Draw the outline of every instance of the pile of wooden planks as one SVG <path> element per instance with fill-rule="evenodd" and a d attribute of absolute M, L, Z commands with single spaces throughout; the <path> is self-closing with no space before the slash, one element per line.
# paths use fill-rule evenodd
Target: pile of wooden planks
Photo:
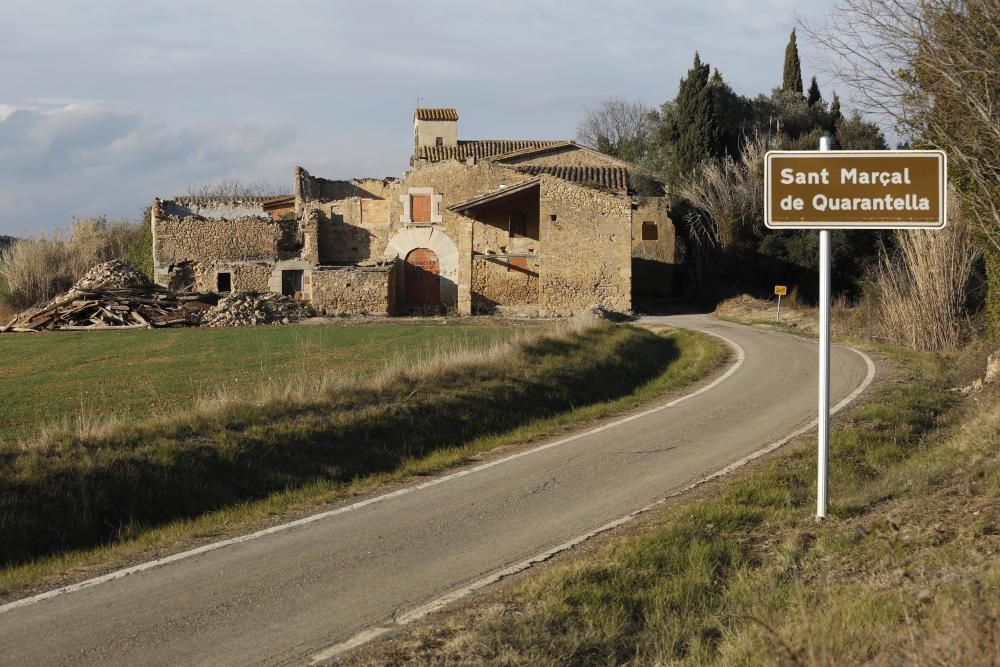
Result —
<path fill-rule="evenodd" d="M 5 326 L 0 326 L 0 332 L 39 332 L 45 330 L 62 330 L 131 329 L 198 325 L 207 311 L 218 302 L 218 295 L 190 293 L 175 293 L 160 287 L 152 286 L 136 288 L 73 289 L 62 298 L 54 301 L 39 310 L 26 312 L 16 317 Z"/>

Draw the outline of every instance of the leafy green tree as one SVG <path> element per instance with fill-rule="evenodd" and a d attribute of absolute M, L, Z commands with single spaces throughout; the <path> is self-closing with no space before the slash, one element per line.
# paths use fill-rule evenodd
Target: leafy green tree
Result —
<path fill-rule="evenodd" d="M 854 111 L 849 118 L 841 118 L 837 124 L 835 137 L 837 147 L 844 150 L 887 150 L 888 146 L 883 134 L 876 123 L 864 120 L 857 111 Z"/>
<path fill-rule="evenodd" d="M 784 65 L 782 90 L 790 92 L 795 92 L 801 95 L 803 91 L 801 64 L 798 52 L 795 29 L 793 29 L 790 35 L 789 41 L 786 47 Z"/>

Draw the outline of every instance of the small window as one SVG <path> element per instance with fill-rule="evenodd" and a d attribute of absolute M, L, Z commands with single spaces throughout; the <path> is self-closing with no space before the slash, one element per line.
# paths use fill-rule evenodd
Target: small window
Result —
<path fill-rule="evenodd" d="M 658 230 L 655 222 L 646 221 L 642 223 L 642 240 L 647 241 L 654 241 L 658 240 Z"/>
<path fill-rule="evenodd" d="M 435 141 L 435 145 L 438 147 L 443 147 L 443 137 L 436 137 Z"/>
<path fill-rule="evenodd" d="M 217 293 L 226 293 L 231 292 L 231 272 L 219 272 L 217 275 Z"/>
<path fill-rule="evenodd" d="M 523 212 L 511 212 L 509 219 L 509 237 L 511 238 L 527 236 L 527 215 Z"/>
<path fill-rule="evenodd" d="M 303 277 L 303 270 L 283 270 L 281 273 L 282 287 L 282 295 L 294 297 L 298 293 L 302 293 Z"/>
<path fill-rule="evenodd" d="M 431 222 L 431 195 L 411 195 L 411 221 L 417 223 L 426 223 Z"/>

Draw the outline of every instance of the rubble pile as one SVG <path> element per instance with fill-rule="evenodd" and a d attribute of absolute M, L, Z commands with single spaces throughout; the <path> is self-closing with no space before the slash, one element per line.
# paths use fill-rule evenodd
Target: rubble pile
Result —
<path fill-rule="evenodd" d="M 220 298 L 218 294 L 178 293 L 154 284 L 128 264 L 117 260 L 95 266 L 67 292 L 41 307 L 21 313 L 5 325 L 0 321 L 0 332 L 38 332 L 46 330 L 70 330 L 133 329 L 205 325 L 215 327 L 292 323 L 311 316 L 313 312 L 289 297 L 271 293 L 233 293 Z"/>
<path fill-rule="evenodd" d="M 217 305 L 207 312 L 202 324 L 215 327 L 230 326 L 250 326 L 264 324 L 286 324 L 298 321 L 311 315 L 310 311 L 292 298 L 273 293 L 263 293 L 246 292 L 231 294 L 220 299 Z"/>
<path fill-rule="evenodd" d="M 198 325 L 204 314 L 218 301 L 216 296 L 208 294 L 178 294 L 153 284 L 143 275 L 127 264 L 116 260 L 95 266 L 67 292 L 39 308 L 22 313 L 0 328 L 0 332 L 39 332 L 45 330 L 64 330 L 129 329 Z"/>
<path fill-rule="evenodd" d="M 119 260 L 108 261 L 94 266 L 74 285 L 73 290 L 82 291 L 88 291 L 104 289 L 145 288 L 152 286 L 152 282 L 143 274 L 127 263 Z"/>

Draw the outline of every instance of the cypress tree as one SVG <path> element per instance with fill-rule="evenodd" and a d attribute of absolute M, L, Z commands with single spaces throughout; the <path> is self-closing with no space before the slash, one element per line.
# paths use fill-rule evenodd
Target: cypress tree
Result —
<path fill-rule="evenodd" d="M 676 101 L 675 122 L 676 137 L 671 168 L 671 179 L 674 183 L 678 177 L 688 173 L 706 158 L 713 156 L 715 147 L 719 144 L 720 134 L 719 128 L 713 113 L 710 80 L 710 66 L 701 62 L 699 55 L 696 51 L 692 67 L 681 81 Z"/>
<path fill-rule="evenodd" d="M 807 103 L 811 108 L 813 106 L 822 100 L 821 93 L 815 76 L 812 77 L 811 85 L 808 92 Z"/>
<path fill-rule="evenodd" d="M 842 118 L 840 101 L 838 95 L 834 92 L 830 109 L 830 116 L 831 124 L 835 127 Z"/>
<path fill-rule="evenodd" d="M 793 28 L 787 47 L 786 45 L 782 89 L 785 91 L 796 92 L 800 94 L 803 92 L 801 65 L 797 48 L 796 34 Z"/>

